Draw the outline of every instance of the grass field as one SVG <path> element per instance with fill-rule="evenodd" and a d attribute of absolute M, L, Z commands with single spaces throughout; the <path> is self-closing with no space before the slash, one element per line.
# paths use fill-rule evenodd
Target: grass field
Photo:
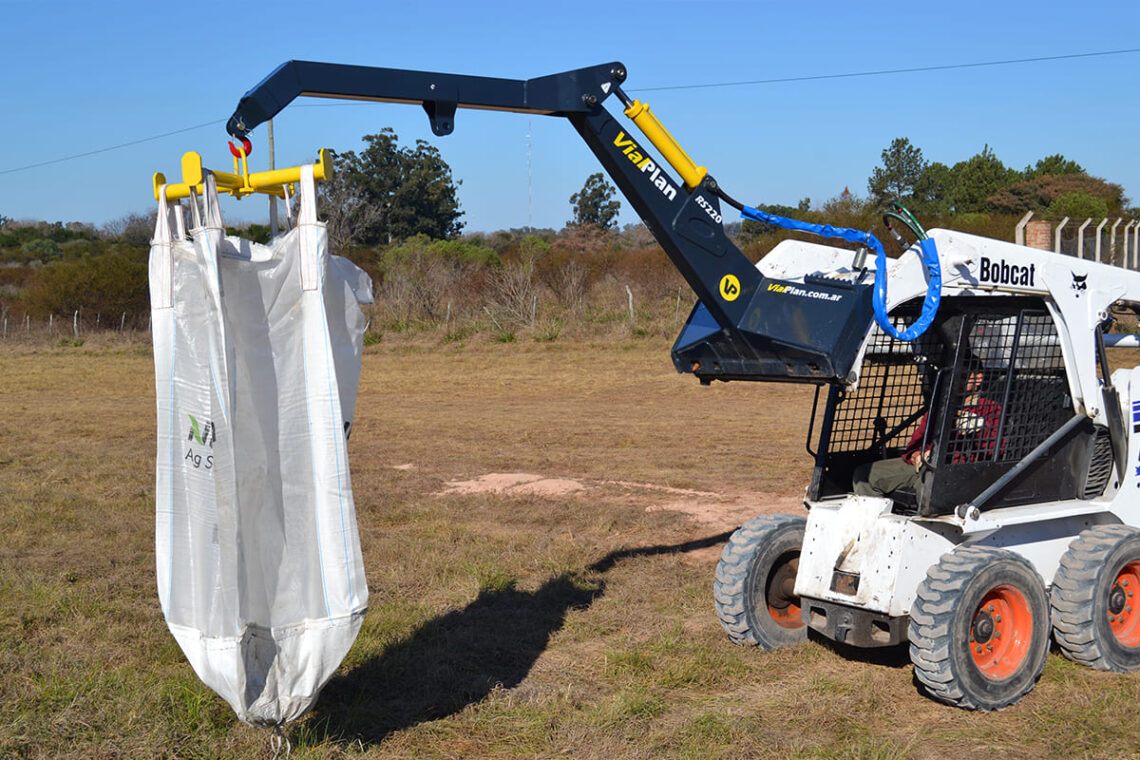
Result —
<path fill-rule="evenodd" d="M 863 653 L 812 642 L 772 654 L 735 646 L 720 632 L 711 597 L 712 573 L 727 531 L 758 512 L 794 509 L 811 472 L 804 444 L 813 394 L 804 387 L 730 383 L 706 387 L 674 373 L 661 337 L 542 343 L 377 345 L 368 349 L 349 454 L 372 602 L 359 640 L 311 713 L 288 728 L 294 757 L 849 758 L 1120 758 L 1140 756 L 1140 724 L 1131 717 L 1140 697 L 1140 677 L 1097 673 L 1050 654 L 1042 681 L 1023 702 L 997 714 L 974 714 L 939 705 L 918 694 L 904 649 Z M 89 342 L 83 346 L 0 349 L 0 411 L 5 424 L 0 460 L 0 758 L 269 758 L 269 733 L 238 723 L 227 705 L 198 681 L 165 628 L 154 587 L 153 520 L 154 409 L 152 363 L 146 345 Z"/>

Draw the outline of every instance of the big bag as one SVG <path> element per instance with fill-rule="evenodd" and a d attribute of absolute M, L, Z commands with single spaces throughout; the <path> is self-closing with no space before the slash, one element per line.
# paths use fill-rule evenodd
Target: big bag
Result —
<path fill-rule="evenodd" d="M 206 174 L 201 201 L 190 195 L 195 228 L 185 235 L 181 204 L 168 204 L 162 191 L 149 263 L 157 405 L 156 544 L 158 596 L 169 628 L 198 676 L 229 703 L 242 721 L 259 726 L 280 726 L 308 710 L 353 643 L 366 610 L 368 595 L 356 521 L 346 448 L 358 387 L 365 320 L 359 304 L 372 301 L 371 280 L 347 259 L 328 256 L 326 228 L 316 220 L 316 196 L 311 165 L 301 168 L 299 225 L 267 246 L 225 236 L 213 174 Z"/>

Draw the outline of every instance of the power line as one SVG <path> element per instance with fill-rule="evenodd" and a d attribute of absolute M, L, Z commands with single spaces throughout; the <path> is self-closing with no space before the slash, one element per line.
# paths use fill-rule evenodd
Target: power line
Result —
<path fill-rule="evenodd" d="M 636 88 L 631 92 L 657 92 L 661 91 L 745 86 L 864 77 L 1010 65 L 1140 53 L 1140 48 L 1116 50 L 966 63 L 814 75 L 753 80 Z M 82 158 L 131 146 L 223 123 L 227 120 L 220 119 L 111 146 L 18 167 L 0 170 L 0 175 L 8 174 Z M 329 107 L 338 106 L 346 104 L 320 104 Z"/>
<path fill-rule="evenodd" d="M 219 119 L 189 127 L 179 129 L 111 146 L 18 167 L 0 170 L 0 175 L 12 173 L 59 163 L 128 147 L 178 134 L 224 123 L 227 119 Z"/>
<path fill-rule="evenodd" d="M 934 71 L 986 67 L 1116 55 L 1139 53 L 1140 48 L 1118 50 L 993 61 L 966 63 L 855 72 L 728 82 L 638 88 L 630 91 L 641 92 L 740 86 L 824 80 Z"/>

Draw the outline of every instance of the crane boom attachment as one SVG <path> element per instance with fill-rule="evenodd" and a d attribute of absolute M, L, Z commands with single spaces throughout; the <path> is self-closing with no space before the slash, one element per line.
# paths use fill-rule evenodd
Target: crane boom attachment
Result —
<path fill-rule="evenodd" d="M 671 352 L 677 371 L 694 373 L 704 382 L 714 380 L 769 380 L 820 383 L 850 383 L 856 357 L 873 319 L 870 283 L 816 275 L 788 280 L 765 277 L 725 234 L 720 200 L 728 198 L 705 168 L 695 164 L 643 103 L 629 99 L 621 90 L 627 71 L 621 63 L 614 62 L 527 80 L 516 80 L 290 60 L 281 66 L 243 96 L 226 126 L 230 134 L 241 138 L 302 95 L 422 105 L 436 136 L 452 133 L 457 108 L 471 108 L 557 116 L 569 121 L 640 216 L 699 299 Z M 612 95 L 620 97 L 624 112 L 665 160 L 658 159 L 602 103 Z M 673 179 L 672 168 L 683 180 Z"/>

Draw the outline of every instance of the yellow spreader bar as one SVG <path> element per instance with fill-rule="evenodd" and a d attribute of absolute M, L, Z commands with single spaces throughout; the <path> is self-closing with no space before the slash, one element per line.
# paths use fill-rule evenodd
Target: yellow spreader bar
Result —
<path fill-rule="evenodd" d="M 184 154 L 182 158 L 182 183 L 168 184 L 163 173 L 155 173 L 153 177 L 154 197 L 158 200 L 161 187 L 166 184 L 166 196 L 168 200 L 190 197 L 191 191 L 202 194 L 204 171 L 213 172 L 219 192 L 226 192 L 240 199 L 255 192 L 285 198 L 285 187 L 300 181 L 301 167 L 293 167 L 252 173 L 248 172 L 245 156 L 234 160 L 234 173 L 230 173 L 204 169 L 200 154 L 192 151 Z M 332 177 L 333 168 L 328 149 L 320 149 L 317 162 L 313 166 L 314 180 L 326 180 Z"/>

